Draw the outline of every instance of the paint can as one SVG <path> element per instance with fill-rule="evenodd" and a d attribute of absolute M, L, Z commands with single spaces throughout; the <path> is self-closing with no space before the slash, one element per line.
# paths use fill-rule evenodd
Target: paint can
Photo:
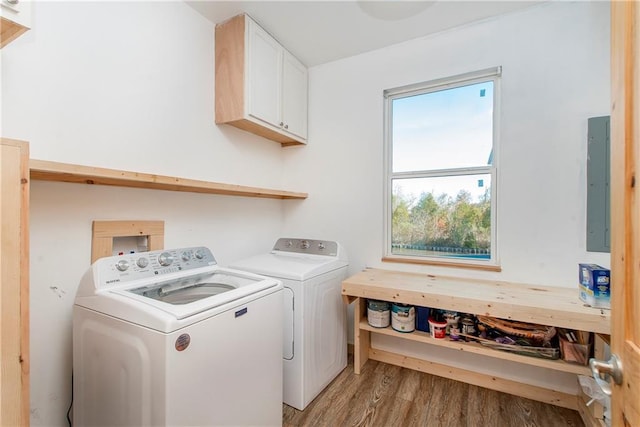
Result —
<path fill-rule="evenodd" d="M 404 304 L 399 304 L 393 303 L 391 309 L 392 312 L 391 317 L 391 325 L 393 329 L 399 332 L 413 332 L 415 329 L 415 307 L 410 305 Z"/>
<path fill-rule="evenodd" d="M 379 328 L 384 328 L 390 326 L 390 305 L 387 301 L 371 300 L 367 300 L 367 319 L 369 324 L 374 327 Z"/>
<path fill-rule="evenodd" d="M 427 307 L 416 306 L 416 331 L 422 331 L 428 333 L 429 331 L 429 326 L 428 321 L 430 314 L 431 309 Z"/>
<path fill-rule="evenodd" d="M 457 327 L 451 327 L 449 331 L 449 334 L 450 340 L 455 341 L 459 341 L 460 339 L 460 329 Z"/>
<path fill-rule="evenodd" d="M 461 329 L 463 334 L 468 335 L 475 336 L 476 334 L 476 329 L 474 320 L 470 317 L 466 316 L 461 320 L 461 325 L 462 325 Z"/>
<path fill-rule="evenodd" d="M 443 315 L 444 319 L 447 323 L 446 330 L 446 334 L 450 336 L 450 330 L 453 328 L 458 328 L 458 324 L 460 319 L 460 317 L 457 312 L 449 311 L 443 311 Z"/>
<path fill-rule="evenodd" d="M 431 337 L 437 339 L 444 339 L 446 336 L 446 332 L 447 322 L 445 321 L 436 320 L 433 316 L 429 320 L 430 329 Z"/>

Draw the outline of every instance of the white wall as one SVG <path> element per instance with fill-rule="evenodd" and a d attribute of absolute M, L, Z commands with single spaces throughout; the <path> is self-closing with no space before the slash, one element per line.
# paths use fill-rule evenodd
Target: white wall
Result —
<path fill-rule="evenodd" d="M 574 287 L 577 283 L 577 263 L 594 262 L 609 266 L 609 254 L 586 253 L 586 185 L 587 121 L 589 117 L 609 114 L 609 8 L 607 2 L 551 2 L 504 16 L 312 68 L 310 72 L 310 144 L 303 150 L 285 152 L 285 182 L 305 182 L 311 197 L 303 204 L 286 207 L 286 227 L 291 235 L 311 230 L 318 236 L 329 236 L 343 242 L 350 255 L 352 273 L 366 266 L 498 279 L 546 285 Z M 503 66 L 500 129 L 498 217 L 498 239 L 501 273 L 387 263 L 380 262 L 383 251 L 383 90 L 400 86 L 492 67 Z"/>
<path fill-rule="evenodd" d="M 30 141 L 31 158 L 98 166 L 270 188 L 283 188 L 281 174 L 283 159 L 280 145 L 232 128 L 214 125 L 214 25 L 182 2 L 37 2 L 33 9 L 33 29 L 2 50 L 2 136 Z M 283 230 L 283 206 L 303 202 L 92 186 L 34 181 L 31 188 L 31 419 L 33 426 L 67 426 L 66 415 L 71 396 L 71 310 L 78 282 L 90 263 L 91 227 L 92 220 L 145 219 L 165 220 L 165 247 L 208 245 L 222 265 L 243 257 L 267 251 Z M 299 182 L 288 190 L 305 191 Z"/>
<path fill-rule="evenodd" d="M 311 197 L 303 204 L 286 207 L 285 226 L 290 235 L 314 232 L 315 236 L 340 240 L 349 252 L 351 273 L 370 267 L 503 280 L 544 285 L 574 287 L 577 294 L 577 266 L 581 261 L 610 266 L 610 254 L 586 253 L 586 185 L 587 121 L 589 117 L 609 114 L 609 6 L 607 2 L 551 2 L 518 12 L 312 68 L 310 72 L 310 144 L 303 150 L 285 153 L 285 182 L 305 182 Z M 498 208 L 498 239 L 501 273 L 381 262 L 383 248 L 383 90 L 487 68 L 503 66 L 500 126 Z M 479 369 L 489 373 L 509 368 L 510 376 L 535 384 L 556 379 L 545 377 L 545 373 L 504 364 L 496 366 L 458 352 L 448 352 L 441 359 L 471 369 Z M 575 378 L 562 378 L 556 387 L 566 390 L 575 388 Z M 406 354 L 415 354 L 415 349 L 406 344 Z M 351 309 L 350 340 L 353 335 Z M 437 360 L 433 351 L 428 358 Z"/>

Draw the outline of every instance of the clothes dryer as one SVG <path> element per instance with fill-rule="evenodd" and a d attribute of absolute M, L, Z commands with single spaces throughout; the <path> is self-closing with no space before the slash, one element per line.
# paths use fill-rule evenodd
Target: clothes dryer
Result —
<path fill-rule="evenodd" d="M 346 278 L 348 265 L 346 252 L 338 242 L 295 238 L 279 238 L 270 253 L 262 254 L 232 263 L 230 267 L 278 279 L 284 284 L 283 376 L 283 402 L 302 411 L 347 365 L 347 330 L 346 307 L 341 298 L 341 282 Z"/>
<path fill-rule="evenodd" d="M 74 425 L 131 426 L 175 426 L 179 425 L 218 426 L 280 426 L 282 422 L 282 284 L 277 280 L 242 271 L 219 267 L 210 251 L 202 246 L 102 258 L 96 261 L 81 279 L 73 310 L 73 362 L 74 380 L 73 417 Z"/>

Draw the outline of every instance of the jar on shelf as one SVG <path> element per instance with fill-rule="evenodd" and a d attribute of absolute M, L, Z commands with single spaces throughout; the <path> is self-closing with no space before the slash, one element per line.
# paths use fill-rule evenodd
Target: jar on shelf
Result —
<path fill-rule="evenodd" d="M 477 336 L 476 322 L 473 316 L 465 315 L 460 321 L 461 329 L 461 333 L 464 335 Z"/>
<path fill-rule="evenodd" d="M 398 303 L 394 303 L 392 306 L 391 325 L 393 329 L 399 332 L 413 332 L 415 329 L 415 307 L 411 305 L 404 304 Z"/>
<path fill-rule="evenodd" d="M 367 300 L 367 318 L 369 325 L 378 328 L 384 328 L 390 326 L 390 303 L 385 301 L 373 300 Z"/>

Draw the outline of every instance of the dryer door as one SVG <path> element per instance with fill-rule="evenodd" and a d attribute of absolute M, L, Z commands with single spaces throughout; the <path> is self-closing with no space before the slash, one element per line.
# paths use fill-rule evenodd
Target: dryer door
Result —
<path fill-rule="evenodd" d="M 283 339 L 283 358 L 287 360 L 293 360 L 295 350 L 294 335 L 294 294 L 291 288 L 285 287 L 283 292 L 284 304 L 284 309 L 283 326 L 284 330 Z"/>

